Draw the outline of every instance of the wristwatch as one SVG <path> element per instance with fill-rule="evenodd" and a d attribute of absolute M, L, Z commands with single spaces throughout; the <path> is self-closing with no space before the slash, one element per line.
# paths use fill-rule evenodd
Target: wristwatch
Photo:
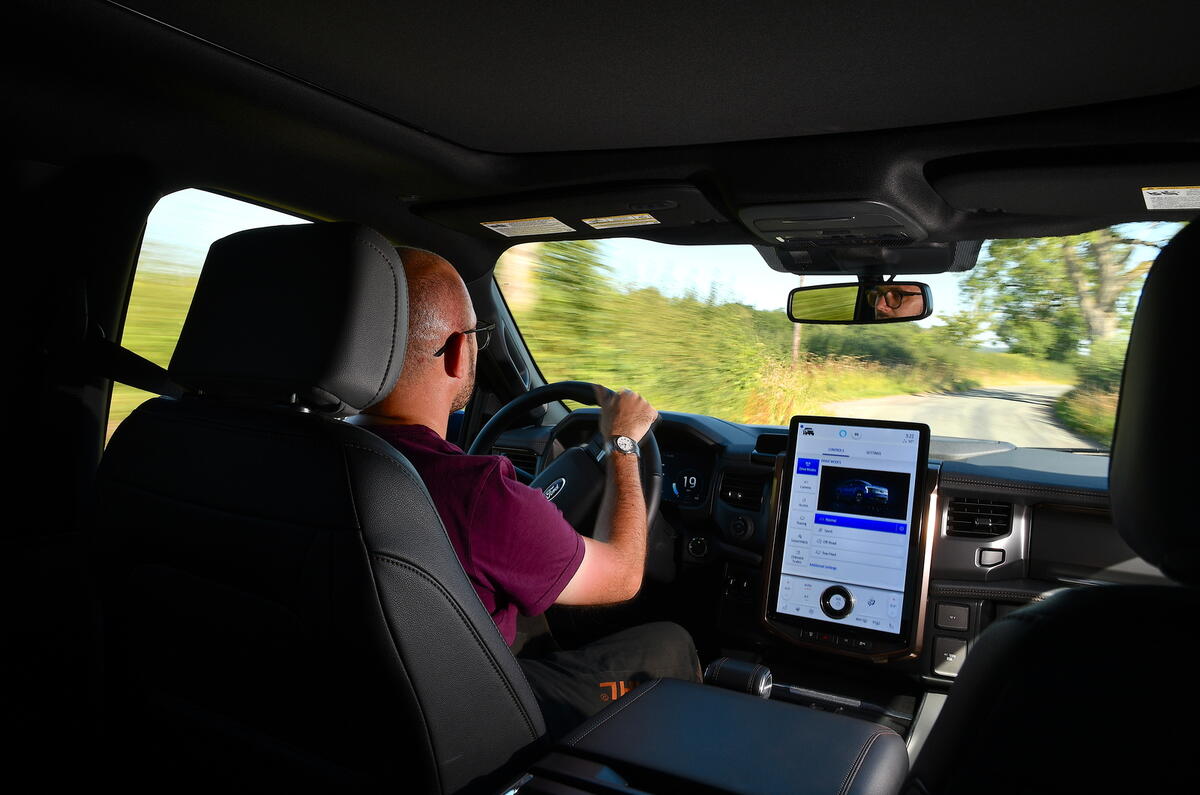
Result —
<path fill-rule="evenodd" d="M 628 436 L 619 435 L 610 437 L 609 444 L 611 450 L 624 454 L 640 457 L 640 450 L 637 442 Z"/>

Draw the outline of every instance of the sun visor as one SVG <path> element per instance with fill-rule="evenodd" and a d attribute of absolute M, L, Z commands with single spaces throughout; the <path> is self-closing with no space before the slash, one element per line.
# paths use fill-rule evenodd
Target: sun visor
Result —
<path fill-rule="evenodd" d="M 1130 220 L 1187 220 L 1200 212 L 1200 147 L 1172 147 L 1154 161 L 1132 160 L 1121 151 L 1089 152 L 1068 156 L 1064 152 L 967 158 L 931 163 L 926 172 L 932 186 L 953 208 L 971 212 L 993 214 L 1061 216 L 1124 217 Z"/>
<path fill-rule="evenodd" d="M 615 237 L 641 237 L 670 240 L 673 231 L 686 230 L 693 235 L 697 227 L 727 228 L 731 224 L 694 185 L 642 185 L 569 193 L 494 197 L 484 200 L 415 206 L 412 212 L 429 220 L 476 237 L 518 243 L 543 240 Z"/>

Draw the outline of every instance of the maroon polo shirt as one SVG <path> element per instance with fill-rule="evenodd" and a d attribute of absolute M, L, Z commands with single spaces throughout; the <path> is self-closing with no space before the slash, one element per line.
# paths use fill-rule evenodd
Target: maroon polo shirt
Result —
<path fill-rule="evenodd" d="M 365 425 L 404 454 L 420 474 L 471 583 L 509 646 L 515 641 L 517 610 L 526 615 L 538 615 L 552 605 L 577 571 L 584 557 L 583 540 L 541 492 L 517 481 L 512 463 L 502 456 L 470 456 L 423 425 Z"/>

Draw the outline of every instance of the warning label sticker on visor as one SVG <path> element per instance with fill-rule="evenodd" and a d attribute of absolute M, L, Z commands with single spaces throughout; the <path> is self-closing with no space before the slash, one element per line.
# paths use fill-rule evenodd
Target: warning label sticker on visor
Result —
<path fill-rule="evenodd" d="M 1174 187 L 1145 187 L 1141 189 L 1146 208 L 1153 210 L 1183 210 L 1200 209 L 1200 186 L 1178 186 Z"/>
<path fill-rule="evenodd" d="M 506 237 L 529 236 L 554 234 L 575 231 L 573 228 L 563 223 L 554 217 L 538 217 L 491 222 L 482 222 L 482 225 Z"/>
<path fill-rule="evenodd" d="M 595 229 L 606 229 L 657 224 L 661 223 L 654 216 L 648 213 L 632 214 L 590 218 L 585 218 L 581 220 Z"/>

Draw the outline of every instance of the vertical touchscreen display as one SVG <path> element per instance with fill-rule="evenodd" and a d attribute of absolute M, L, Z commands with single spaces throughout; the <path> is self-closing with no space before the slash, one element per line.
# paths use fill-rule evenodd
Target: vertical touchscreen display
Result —
<path fill-rule="evenodd" d="M 913 541 L 919 467 L 922 463 L 921 431 L 916 428 L 839 424 L 833 419 L 829 423 L 797 422 L 788 493 L 781 495 L 785 515 L 780 531 L 783 535 L 775 613 L 895 634 L 900 633 L 904 617 L 906 578 L 915 549 Z"/>

